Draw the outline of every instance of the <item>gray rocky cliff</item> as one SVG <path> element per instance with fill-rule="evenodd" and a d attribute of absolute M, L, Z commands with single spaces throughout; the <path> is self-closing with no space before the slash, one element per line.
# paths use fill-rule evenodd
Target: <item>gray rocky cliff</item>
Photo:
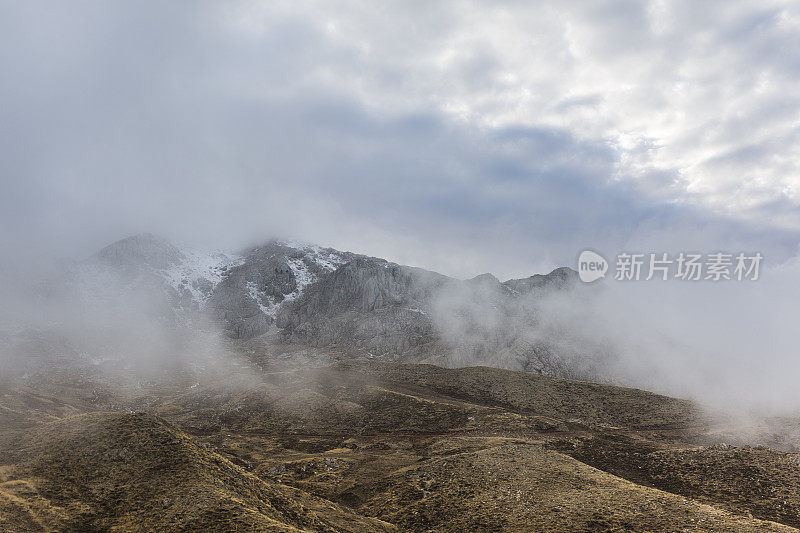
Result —
<path fill-rule="evenodd" d="M 140 290 L 156 295 L 158 315 L 168 322 L 188 324 L 216 323 L 230 337 L 244 341 L 263 336 L 281 343 L 332 350 L 345 355 L 434 362 L 447 365 L 486 364 L 559 375 L 584 376 L 574 363 L 577 355 L 564 350 L 567 344 L 541 328 L 537 303 L 553 291 L 572 291 L 582 287 L 574 270 L 559 267 L 550 273 L 502 282 L 489 273 L 465 281 L 421 269 L 397 264 L 381 259 L 310 245 L 273 241 L 236 254 L 184 252 L 161 238 L 148 234 L 124 239 L 101 250 L 79 268 L 79 292 L 103 294 L 99 305 L 109 293 L 123 299 Z"/>

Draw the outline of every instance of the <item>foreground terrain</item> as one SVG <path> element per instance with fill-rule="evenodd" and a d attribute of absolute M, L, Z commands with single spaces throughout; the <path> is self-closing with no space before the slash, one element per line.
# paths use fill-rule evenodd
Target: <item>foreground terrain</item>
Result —
<path fill-rule="evenodd" d="M 93 366 L 49 370 L 3 381 L 0 390 L 0 523 L 1 531 L 501 531 L 793 531 L 800 526 L 800 459 L 791 442 L 762 433 L 762 441 L 785 450 L 718 443 L 726 428 L 688 402 L 637 390 L 482 367 L 448 369 L 429 365 L 343 360 L 331 353 L 324 366 L 290 365 L 286 356 L 271 359 L 251 353 L 232 369 L 198 378 L 196 374 L 176 374 L 167 379 L 123 383 Z"/>

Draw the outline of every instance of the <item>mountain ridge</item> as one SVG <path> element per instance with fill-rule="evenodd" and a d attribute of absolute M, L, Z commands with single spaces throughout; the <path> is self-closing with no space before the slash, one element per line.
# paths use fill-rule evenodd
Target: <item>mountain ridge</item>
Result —
<path fill-rule="evenodd" d="M 180 249 L 154 234 L 142 234 L 115 241 L 82 262 L 67 276 L 71 281 L 55 285 L 71 287 L 76 299 L 99 309 L 99 313 L 129 311 L 132 301 L 144 301 L 148 311 L 164 323 L 194 327 L 218 327 L 228 337 L 245 341 L 265 336 L 275 342 L 334 348 L 355 355 L 398 360 L 431 362 L 448 365 L 450 361 L 470 360 L 477 364 L 492 354 L 500 354 L 501 366 L 574 377 L 584 375 L 565 363 L 546 339 L 523 338 L 535 319 L 534 302 L 550 293 L 574 291 L 581 288 L 576 271 L 563 266 L 548 273 L 502 282 L 489 273 L 465 281 L 418 267 L 402 265 L 376 257 L 277 239 L 236 252 L 201 252 Z M 480 317 L 488 313 L 519 326 L 504 328 L 502 338 L 483 328 Z"/>

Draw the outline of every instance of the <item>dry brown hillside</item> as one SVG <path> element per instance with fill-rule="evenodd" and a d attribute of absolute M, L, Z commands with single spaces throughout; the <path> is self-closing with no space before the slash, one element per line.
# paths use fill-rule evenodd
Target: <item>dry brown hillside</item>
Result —
<path fill-rule="evenodd" d="M 264 371 L 257 379 L 156 384 L 137 394 L 124 394 L 90 377 L 50 376 L 47 380 L 6 381 L 0 394 L 0 528 L 4 531 L 527 531 L 789 531 L 800 525 L 800 464 L 796 454 L 760 447 L 702 446 L 718 428 L 692 403 L 637 390 L 487 368 L 448 369 L 427 365 L 348 361 L 317 369 Z"/>

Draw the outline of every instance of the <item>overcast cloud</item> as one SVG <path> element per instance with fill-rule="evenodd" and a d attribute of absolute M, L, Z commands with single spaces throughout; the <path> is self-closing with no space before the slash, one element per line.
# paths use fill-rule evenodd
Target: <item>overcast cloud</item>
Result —
<path fill-rule="evenodd" d="M 128 234 L 151 230 L 182 244 L 231 248 L 278 235 L 381 256 L 462 277 L 492 270 L 501 277 L 519 276 L 571 263 L 584 246 L 611 252 L 633 247 L 646 251 L 761 249 L 774 263 L 795 255 L 800 228 L 800 5 L 789 1 L 639 1 L 596 2 L 109 2 L 0 1 L 0 243 L 5 249 L 79 256 Z"/>

